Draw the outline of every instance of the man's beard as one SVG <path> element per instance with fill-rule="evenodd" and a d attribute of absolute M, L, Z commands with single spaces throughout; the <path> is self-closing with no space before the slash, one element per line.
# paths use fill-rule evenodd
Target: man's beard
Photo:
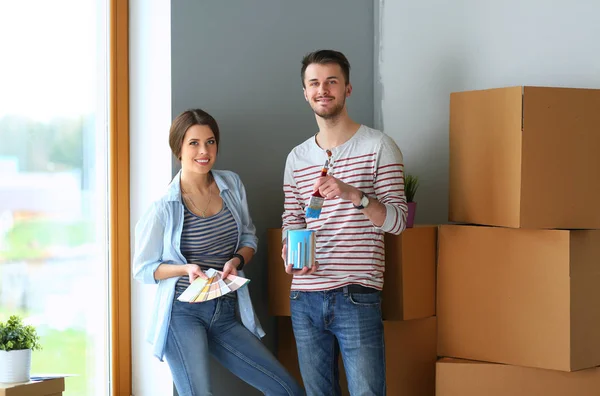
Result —
<path fill-rule="evenodd" d="M 314 108 L 313 109 L 314 113 L 320 117 L 327 120 L 337 118 L 342 112 L 344 108 L 345 104 L 345 97 L 342 102 L 337 106 L 328 110 L 324 111 L 319 111 Z"/>

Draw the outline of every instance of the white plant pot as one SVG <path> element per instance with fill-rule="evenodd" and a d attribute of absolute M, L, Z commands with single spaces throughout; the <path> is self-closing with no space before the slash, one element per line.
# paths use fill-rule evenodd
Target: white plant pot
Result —
<path fill-rule="evenodd" d="M 31 355 L 31 349 L 24 349 L 22 350 L 0 351 L 0 383 L 7 383 L 28 382 L 30 379 Z"/>

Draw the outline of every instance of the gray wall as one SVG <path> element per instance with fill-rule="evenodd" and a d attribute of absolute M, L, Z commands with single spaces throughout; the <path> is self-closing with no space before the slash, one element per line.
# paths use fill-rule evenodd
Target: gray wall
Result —
<path fill-rule="evenodd" d="M 457 91 L 519 85 L 534 85 L 600 88 L 600 2 L 589 0 L 566 1 L 522 0 L 489 1 L 473 0 L 448 1 L 442 0 L 421 1 L 379 0 L 379 25 L 380 38 L 376 77 L 382 88 L 375 98 L 376 118 L 380 120 L 378 108 L 382 111 L 381 121 L 384 131 L 394 138 L 404 153 L 406 170 L 418 174 L 421 179 L 421 187 L 416 196 L 418 203 L 416 221 L 420 223 L 447 223 L 448 209 L 448 146 L 449 96 L 452 91 Z"/>
<path fill-rule="evenodd" d="M 353 94 L 348 103 L 350 115 L 358 122 L 373 126 L 373 59 L 374 25 L 373 2 L 362 0 L 310 0 L 298 1 L 258 0 L 216 1 L 179 0 L 171 2 L 172 92 L 172 117 L 189 108 L 200 107 L 212 114 L 219 123 L 222 135 L 216 168 L 233 170 L 239 174 L 246 186 L 251 212 L 260 238 L 259 251 L 247 269 L 247 274 L 252 280 L 250 287 L 256 308 L 267 333 L 265 344 L 275 351 L 275 321 L 267 314 L 266 229 L 280 227 L 283 202 L 282 183 L 285 158 L 291 149 L 317 131 L 315 119 L 303 96 L 299 73 L 301 58 L 305 53 L 322 48 L 333 48 L 344 52 L 351 62 Z M 213 374 L 214 394 L 259 394 L 217 365 Z"/>

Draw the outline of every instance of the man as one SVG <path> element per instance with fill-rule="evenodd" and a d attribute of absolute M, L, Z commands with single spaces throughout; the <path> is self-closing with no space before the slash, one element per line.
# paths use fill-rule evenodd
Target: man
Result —
<path fill-rule="evenodd" d="M 407 205 L 404 193 L 403 162 L 401 151 L 390 137 L 381 132 L 355 122 L 347 115 L 346 100 L 353 93 L 349 78 L 350 64 L 342 53 L 331 50 L 320 50 L 307 55 L 303 58 L 301 73 L 304 95 L 314 112 L 319 129 L 318 133 L 293 149 L 287 158 L 284 180 L 285 203 L 283 216 L 284 244 L 282 255 L 285 261 L 287 248 L 285 241 L 288 230 L 306 228 L 316 231 L 316 266 L 293 271 L 291 265 L 286 265 L 286 272 L 294 274 L 290 296 L 293 328 L 298 348 L 299 361 L 304 384 L 309 395 L 341 395 L 337 365 L 341 353 L 351 395 L 385 395 L 385 355 L 381 303 L 384 267 L 384 231 L 399 235 L 405 228 Z M 313 192 L 318 190 L 325 199 L 320 218 L 305 218 L 305 209 Z M 327 157 L 327 149 L 332 153 L 328 176 L 320 177 L 321 168 Z"/>

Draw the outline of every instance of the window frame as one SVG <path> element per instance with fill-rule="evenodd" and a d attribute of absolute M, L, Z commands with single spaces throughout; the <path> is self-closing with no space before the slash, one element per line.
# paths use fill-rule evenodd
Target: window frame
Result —
<path fill-rule="evenodd" d="M 110 360 L 111 396 L 132 395 L 131 330 L 131 289 L 130 226 L 130 202 L 129 119 L 129 0 L 110 0 L 109 7 L 109 55 L 109 151 L 109 214 L 110 277 L 111 355 Z"/>

